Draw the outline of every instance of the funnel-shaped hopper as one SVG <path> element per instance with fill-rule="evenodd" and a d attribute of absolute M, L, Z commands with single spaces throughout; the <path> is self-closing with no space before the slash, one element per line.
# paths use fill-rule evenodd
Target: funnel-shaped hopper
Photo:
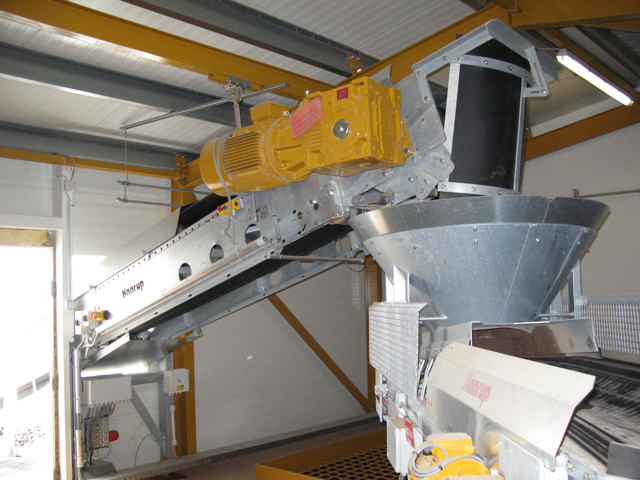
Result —
<path fill-rule="evenodd" d="M 542 197 L 520 196 L 455 198 L 411 203 L 382 208 L 353 218 L 351 224 L 364 240 L 367 248 L 386 273 L 391 277 L 395 265 L 410 277 L 409 301 L 414 302 L 430 302 L 432 307 L 455 323 L 473 321 L 488 323 L 506 323 L 530 321 L 539 313 L 544 312 L 558 292 L 574 266 L 586 250 L 609 211 L 606 205 L 594 201 L 572 198 L 557 198 L 552 200 Z"/>

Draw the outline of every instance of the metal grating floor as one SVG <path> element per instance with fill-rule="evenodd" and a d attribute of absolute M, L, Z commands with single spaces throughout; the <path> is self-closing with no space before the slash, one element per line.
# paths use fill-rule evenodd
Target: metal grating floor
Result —
<path fill-rule="evenodd" d="M 396 480 L 397 476 L 387 458 L 385 445 L 380 446 L 358 451 L 351 454 L 351 455 L 310 467 L 301 473 L 319 480 L 360 480 L 364 478 L 371 480 Z"/>

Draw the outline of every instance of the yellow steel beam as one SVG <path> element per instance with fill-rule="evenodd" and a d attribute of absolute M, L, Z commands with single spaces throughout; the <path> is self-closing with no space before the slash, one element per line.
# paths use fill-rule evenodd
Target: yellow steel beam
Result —
<path fill-rule="evenodd" d="M 127 169 L 124 164 L 86 159 L 85 158 L 35 152 L 6 148 L 0 148 L 0 157 L 12 159 L 59 165 L 121 173 L 125 173 L 125 169 L 131 174 L 170 179 L 177 179 L 179 175 L 176 171 L 146 167 L 135 166 L 129 165 Z"/>
<path fill-rule="evenodd" d="M 372 407 L 367 399 L 329 355 L 314 338 L 311 334 L 278 296 L 274 294 L 267 297 L 270 302 L 311 349 L 330 370 L 343 385 L 360 404 L 365 411 L 369 411 Z"/>
<path fill-rule="evenodd" d="M 182 188 L 192 189 L 202 184 L 203 180 L 201 174 L 199 165 L 200 161 L 200 157 L 190 162 L 180 166 L 177 166 L 180 177 L 180 181 L 182 184 Z"/>
<path fill-rule="evenodd" d="M 578 122 L 528 140 L 526 147 L 525 159 L 529 160 L 595 137 L 640 122 L 640 103 L 635 103 L 629 107 L 619 107 Z"/>
<path fill-rule="evenodd" d="M 411 66 L 418 61 L 454 41 L 457 35 L 464 34 L 493 19 L 498 19 L 518 30 L 542 29 L 585 24 L 590 25 L 613 22 L 633 28 L 640 17 L 640 0 L 617 0 L 613 2 L 604 2 L 600 0 L 499 0 L 487 6 L 451 25 L 360 72 L 356 77 L 373 75 L 390 66 L 392 82 L 396 82 L 411 73 Z"/>
<path fill-rule="evenodd" d="M 203 74 L 217 82 L 227 82 L 227 76 L 231 75 L 252 81 L 254 90 L 281 82 L 289 82 L 289 87 L 278 90 L 278 94 L 296 99 L 304 97 L 304 91 L 323 91 L 333 87 L 332 85 L 206 45 L 157 30 L 63 0 L 0 0 L 0 10 L 56 29 L 59 33 L 78 34 L 114 44 L 144 53 L 160 62 Z"/>
<path fill-rule="evenodd" d="M 640 101 L 640 95 L 633 86 L 623 79 L 616 73 L 588 53 L 577 44 L 557 30 L 553 29 L 543 29 L 538 31 L 541 35 L 553 43 L 560 48 L 565 48 L 573 54 L 577 58 L 590 67 L 593 71 L 597 72 L 632 98 L 635 102 Z"/>
<path fill-rule="evenodd" d="M 598 27 L 624 31 L 636 33 L 640 33 L 640 18 L 635 20 L 631 20 L 615 22 L 609 22 L 593 24 L 586 24 L 586 26 L 594 26 Z"/>
<path fill-rule="evenodd" d="M 613 1 L 591 0 L 499 0 L 509 16 L 508 24 L 518 30 L 526 30 L 546 28 L 558 28 L 562 27 L 588 24 L 592 25 L 596 24 L 640 19 L 640 0 L 619 0 Z"/>

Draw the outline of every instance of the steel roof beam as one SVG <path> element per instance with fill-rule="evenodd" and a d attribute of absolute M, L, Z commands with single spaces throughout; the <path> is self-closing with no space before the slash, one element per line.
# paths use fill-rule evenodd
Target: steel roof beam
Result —
<path fill-rule="evenodd" d="M 0 122 L 0 148 L 11 149 L 72 157 L 79 157 L 94 160 L 125 164 L 125 145 L 123 140 L 100 137 L 60 131 L 5 122 Z M 158 169 L 175 170 L 175 150 L 128 141 L 126 148 L 127 161 L 130 166 L 149 167 Z M 192 160 L 199 155 L 195 152 L 187 152 L 187 160 Z M 69 164 L 73 163 L 70 157 Z"/>
<path fill-rule="evenodd" d="M 0 73 L 57 86 L 67 88 L 172 111 L 179 110 L 219 99 L 217 97 L 125 74 L 41 53 L 0 42 Z M 232 103 L 213 108 L 194 112 L 185 116 L 235 127 L 234 115 Z M 250 123 L 249 107 L 241 105 L 243 124 Z"/>
<path fill-rule="evenodd" d="M 517 30 L 528 30 L 553 28 L 586 24 L 595 25 L 600 23 L 630 21 L 640 19 L 640 8 L 637 0 L 618 0 L 614 2 L 603 2 L 599 0 L 493 0 L 496 2 L 481 9 L 393 55 L 362 71 L 356 76 L 370 76 L 391 66 L 391 78 L 394 83 L 411 73 L 411 66 L 418 61 L 454 41 L 458 35 L 463 35 L 493 19 L 498 19 Z"/>
<path fill-rule="evenodd" d="M 582 25 L 595 25 L 602 23 L 627 21 L 640 19 L 640 9 L 638 0 L 617 0 L 613 2 L 598 0 L 493 0 L 500 5 L 509 16 L 508 24 L 517 30 L 555 28 Z"/>
<path fill-rule="evenodd" d="M 542 135 L 528 139 L 526 146 L 525 160 L 529 160 L 593 138 L 640 122 L 640 103 L 635 103 L 629 107 L 622 106 L 602 113 Z"/>
<path fill-rule="evenodd" d="M 244 42 L 252 44 L 341 75 L 348 76 L 352 74 L 348 60 L 349 54 L 359 58 L 362 66 L 367 67 L 377 63 L 379 59 L 315 33 L 243 5 L 229 0 L 124 0 L 130 3 L 156 12 Z"/>
<path fill-rule="evenodd" d="M 305 97 L 305 91 L 324 91 L 333 87 L 329 84 L 200 43 L 129 21 L 63 0 L 0 0 L 0 10 L 12 15 L 16 15 L 41 24 L 46 29 L 53 27 L 60 33 L 66 34 L 74 37 L 78 34 L 141 52 L 154 57 L 161 62 L 206 75 L 213 81 L 223 83 L 228 80 L 229 75 L 253 82 L 252 90 L 258 90 L 267 86 L 286 81 L 290 85 L 276 93 L 290 98 L 299 99 Z"/>

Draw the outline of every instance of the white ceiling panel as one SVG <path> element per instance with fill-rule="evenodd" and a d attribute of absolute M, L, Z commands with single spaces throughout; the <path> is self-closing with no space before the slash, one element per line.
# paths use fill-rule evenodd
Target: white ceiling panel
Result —
<path fill-rule="evenodd" d="M 0 77 L 0 98 L 2 105 L 2 120 L 8 122 L 112 138 L 124 138 L 124 133 L 118 129 L 123 124 L 159 115 L 167 111 L 152 109 L 127 102 L 74 92 L 42 84 L 4 77 Z M 175 117 L 141 127 L 129 132 L 128 136 L 130 140 L 173 148 L 178 150 L 197 151 L 211 138 L 228 132 L 230 128 L 187 117 Z"/>

